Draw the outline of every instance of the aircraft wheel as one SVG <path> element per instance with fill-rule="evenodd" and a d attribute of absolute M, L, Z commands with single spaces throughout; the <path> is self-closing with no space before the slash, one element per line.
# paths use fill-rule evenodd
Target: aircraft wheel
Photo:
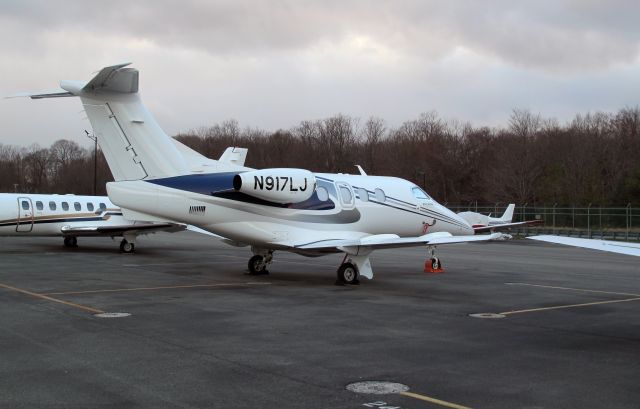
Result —
<path fill-rule="evenodd" d="M 248 263 L 248 268 L 251 275 L 259 275 L 268 274 L 264 257 L 260 255 L 255 255 L 251 257 Z"/>
<path fill-rule="evenodd" d="M 120 244 L 120 248 L 121 252 L 126 253 L 130 253 L 134 252 L 135 248 L 135 247 L 134 243 L 129 242 L 125 239 L 123 239 Z"/>
<path fill-rule="evenodd" d="M 77 238 L 75 237 L 70 236 L 68 237 L 64 237 L 64 246 L 69 248 L 76 247 L 77 247 Z"/>
<path fill-rule="evenodd" d="M 432 268 L 433 270 L 437 270 L 441 269 L 441 263 L 439 259 L 440 258 L 434 257 L 432 258 L 431 259 Z"/>
<path fill-rule="evenodd" d="M 357 267 L 351 263 L 347 262 L 342 264 L 338 270 L 337 275 L 337 283 L 348 284 L 353 284 L 351 285 L 359 284 L 359 280 L 358 277 L 359 275 Z"/>

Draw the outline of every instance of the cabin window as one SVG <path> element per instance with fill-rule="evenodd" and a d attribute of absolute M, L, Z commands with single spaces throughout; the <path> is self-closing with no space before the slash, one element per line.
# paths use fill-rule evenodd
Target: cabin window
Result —
<path fill-rule="evenodd" d="M 325 187 L 319 186 L 318 188 L 317 186 L 316 192 L 318 199 L 322 202 L 329 200 L 329 195 L 327 190 Z"/>
<path fill-rule="evenodd" d="M 54 201 L 50 201 L 49 204 L 49 209 L 53 211 L 55 211 L 57 207 L 55 202 Z"/>
<path fill-rule="evenodd" d="M 357 188 L 357 192 L 359 197 L 361 201 L 366 202 L 370 201 L 369 200 L 369 195 L 368 191 L 364 188 Z"/>
<path fill-rule="evenodd" d="M 102 211 L 106 210 L 106 204 L 104 203 L 99 203 L 99 207 Z"/>
<path fill-rule="evenodd" d="M 352 204 L 353 202 L 353 195 L 351 191 L 348 187 L 344 186 L 339 186 L 339 188 L 341 196 L 343 203 L 348 204 Z"/>
<path fill-rule="evenodd" d="M 43 202 L 39 201 L 38 202 L 37 200 L 36 205 L 37 210 L 42 211 L 44 207 L 43 204 Z"/>
<path fill-rule="evenodd" d="M 386 201 L 386 197 L 385 192 L 381 189 L 376 187 L 374 195 L 376 201 L 380 202 L 384 202 Z"/>
<path fill-rule="evenodd" d="M 62 202 L 62 207 L 63 211 L 67 211 L 69 210 L 69 206 L 68 202 Z"/>
<path fill-rule="evenodd" d="M 74 205 L 74 209 L 77 211 L 81 211 L 81 204 L 79 202 L 75 202 Z"/>
<path fill-rule="evenodd" d="M 432 200 L 430 196 L 420 188 L 418 187 L 413 187 L 412 190 L 413 195 L 416 199 L 423 200 Z"/>
<path fill-rule="evenodd" d="M 85 205 L 87 206 L 87 210 L 91 212 L 95 211 L 94 210 L 94 206 L 93 203 L 89 202 Z"/>
<path fill-rule="evenodd" d="M 28 201 L 27 200 L 23 200 L 22 199 L 21 204 L 23 210 L 28 210 L 30 209 L 30 205 Z"/>

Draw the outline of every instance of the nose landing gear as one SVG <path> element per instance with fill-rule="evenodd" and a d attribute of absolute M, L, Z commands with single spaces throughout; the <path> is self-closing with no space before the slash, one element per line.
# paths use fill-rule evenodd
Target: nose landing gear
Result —
<path fill-rule="evenodd" d="M 435 255 L 435 246 L 427 246 L 428 255 L 431 257 L 425 261 L 424 268 L 424 273 L 440 273 L 444 272 L 440 259 Z"/>

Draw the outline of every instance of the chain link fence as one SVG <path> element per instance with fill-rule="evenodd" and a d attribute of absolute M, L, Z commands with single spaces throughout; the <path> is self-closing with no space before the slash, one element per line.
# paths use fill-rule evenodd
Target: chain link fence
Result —
<path fill-rule="evenodd" d="M 520 205 L 515 208 L 513 222 L 532 220 L 543 220 L 540 225 L 518 228 L 513 228 L 511 233 L 517 235 L 550 234 L 563 235 L 575 237 L 632 240 L 640 241 L 640 208 L 634 207 L 630 203 L 623 207 L 602 207 L 595 205 L 563 207 L 555 205 Z M 492 205 L 483 205 L 473 202 L 466 204 L 446 204 L 447 207 L 455 212 L 471 211 L 498 217 L 502 216 L 508 204 L 497 203 Z"/>

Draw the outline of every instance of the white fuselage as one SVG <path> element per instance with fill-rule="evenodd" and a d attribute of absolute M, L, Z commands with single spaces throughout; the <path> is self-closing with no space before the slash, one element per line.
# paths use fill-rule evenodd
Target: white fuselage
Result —
<path fill-rule="evenodd" d="M 354 239 L 377 234 L 395 234 L 401 237 L 413 237 L 436 232 L 448 232 L 454 235 L 474 235 L 473 229 L 467 222 L 431 198 L 413 183 L 395 177 L 316 173 L 317 189 L 312 198 L 304 202 L 285 205 L 269 202 L 234 191 L 229 182 L 237 171 L 211 174 L 196 174 L 147 180 L 112 182 L 107 185 L 109 196 L 113 202 L 120 206 L 127 217 L 130 210 L 137 212 L 134 217 L 138 219 L 144 214 L 194 225 L 237 242 L 273 249 L 323 240 L 340 239 Z"/>
<path fill-rule="evenodd" d="M 79 227 L 92 226 L 115 226 L 131 223 L 122 216 L 122 212 L 106 196 L 86 196 L 64 195 L 28 194 L 0 193 L 0 236 L 21 236 L 25 235 L 42 236 L 63 236 L 62 229 L 65 226 Z"/>

